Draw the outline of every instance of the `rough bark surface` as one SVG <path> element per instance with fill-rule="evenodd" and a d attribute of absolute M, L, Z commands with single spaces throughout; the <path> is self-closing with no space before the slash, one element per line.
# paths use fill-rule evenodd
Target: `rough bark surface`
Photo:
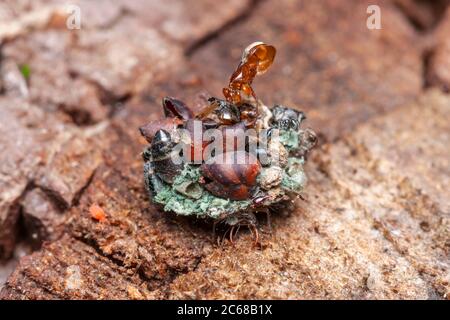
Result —
<path fill-rule="evenodd" d="M 450 18 L 446 0 L 432 6 L 422 1 L 376 1 L 382 11 L 382 30 L 370 30 L 366 28 L 367 6 L 375 1 L 233 1 L 218 7 L 214 1 L 116 1 L 114 7 L 107 1 L 74 1 L 82 8 L 82 30 L 66 30 L 61 1 L 18 1 L 1 2 L 0 59 L 0 260 L 0 282 L 15 267 L 0 291 L 1 299 L 115 299 L 240 298 L 429 299 L 444 299 L 450 296 L 450 148 L 450 118 L 448 33 Z M 144 145 L 137 128 L 148 120 L 162 118 L 161 97 L 168 95 L 186 100 L 195 107 L 195 94 L 205 90 L 218 96 L 239 59 L 243 47 L 259 39 L 276 46 L 279 52 L 272 70 L 255 81 L 255 92 L 268 104 L 278 103 L 304 110 L 308 116 L 308 124 L 320 135 L 320 145 L 312 154 L 306 167 L 309 180 L 304 199 L 290 215 L 272 215 L 272 234 L 263 233 L 262 248 L 253 248 L 251 234 L 243 230 L 234 245 L 217 246 L 212 240 L 212 227 L 206 223 L 161 212 L 148 201 L 142 181 L 142 163 L 140 155 Z M 95 221 L 88 210 L 93 203 L 104 208 L 106 220 Z"/>

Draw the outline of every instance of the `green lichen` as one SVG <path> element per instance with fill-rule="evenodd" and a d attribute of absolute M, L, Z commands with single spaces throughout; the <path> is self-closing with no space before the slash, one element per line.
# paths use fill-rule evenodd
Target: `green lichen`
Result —
<path fill-rule="evenodd" d="M 199 166 L 187 165 L 185 165 L 185 166 L 182 172 L 176 177 L 175 178 L 173 184 L 175 185 L 180 184 L 186 181 L 194 182 L 198 182 L 199 179 L 201 175 Z"/>
<path fill-rule="evenodd" d="M 305 187 L 307 179 L 303 169 L 303 165 L 304 161 L 302 158 L 296 158 L 292 157 L 288 159 L 288 164 L 284 170 L 281 185 L 284 189 L 298 193 Z"/>
<path fill-rule="evenodd" d="M 203 189 L 198 182 L 200 175 L 200 171 L 198 167 L 190 166 L 186 165 L 184 169 L 175 179 L 172 186 L 174 190 L 190 198 L 197 199 L 201 198 L 203 193 Z"/>
<path fill-rule="evenodd" d="M 279 138 L 281 143 L 285 146 L 288 151 L 293 150 L 299 148 L 299 132 L 295 130 L 280 130 L 279 133 Z"/>
<path fill-rule="evenodd" d="M 161 188 L 158 191 L 153 200 L 158 203 L 164 205 L 164 211 L 172 211 L 180 215 L 189 216 L 194 215 L 198 217 L 208 217 L 216 219 L 225 214 L 232 214 L 247 209 L 252 202 L 248 200 L 244 201 L 236 201 L 219 198 L 204 190 L 201 196 L 197 199 L 189 198 L 177 191 L 177 187 L 187 182 L 197 183 L 200 176 L 200 168 L 189 164 L 186 164 L 184 169 L 181 174 L 177 176 L 172 186 L 166 184 Z"/>

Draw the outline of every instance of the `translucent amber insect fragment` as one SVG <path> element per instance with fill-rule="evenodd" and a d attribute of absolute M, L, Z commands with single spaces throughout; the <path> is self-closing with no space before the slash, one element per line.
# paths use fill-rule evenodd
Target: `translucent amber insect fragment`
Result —
<path fill-rule="evenodd" d="M 273 46 L 260 42 L 255 42 L 246 48 L 241 59 L 240 63 L 230 79 L 228 87 L 223 89 L 223 93 L 227 101 L 240 105 L 243 101 L 242 93 L 246 96 L 252 97 L 256 100 L 255 94 L 251 86 L 252 82 L 256 75 L 263 74 L 272 64 L 275 58 L 276 50 Z"/>

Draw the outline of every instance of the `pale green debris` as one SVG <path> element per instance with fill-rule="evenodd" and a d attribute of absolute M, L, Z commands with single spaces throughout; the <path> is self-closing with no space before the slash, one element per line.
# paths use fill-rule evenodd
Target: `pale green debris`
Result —
<path fill-rule="evenodd" d="M 190 198 L 196 199 L 200 199 L 203 193 L 203 189 L 198 182 L 200 175 L 199 169 L 192 166 L 185 166 L 184 170 L 176 177 L 172 185 L 173 189 L 186 196 Z"/>
<path fill-rule="evenodd" d="M 199 199 L 191 199 L 177 192 L 175 187 L 165 184 L 157 193 L 152 200 L 163 205 L 165 211 L 172 211 L 180 215 L 196 215 L 200 217 L 205 216 L 215 219 L 224 214 L 230 214 L 244 210 L 251 204 L 251 200 L 241 201 L 234 201 L 216 197 L 205 190 Z M 191 165 L 186 164 L 184 169 L 180 175 L 175 179 L 174 184 L 179 186 L 188 181 L 197 183 L 200 176 L 200 172 L 199 167 L 195 167 Z"/>
<path fill-rule="evenodd" d="M 193 182 L 198 182 L 199 179 L 201 175 L 199 166 L 197 167 L 190 165 L 186 165 L 183 170 L 179 175 L 175 177 L 173 184 L 180 184 L 186 181 L 187 180 Z"/>
<path fill-rule="evenodd" d="M 285 146 L 287 150 L 291 150 L 296 149 L 299 147 L 299 132 L 294 130 L 280 130 L 279 133 L 279 138 L 281 143 Z"/>
<path fill-rule="evenodd" d="M 290 157 L 288 160 L 288 164 L 284 171 L 281 184 L 282 188 L 298 193 L 305 187 L 307 180 L 306 176 L 304 172 L 303 167 L 304 160 L 301 158 Z"/>

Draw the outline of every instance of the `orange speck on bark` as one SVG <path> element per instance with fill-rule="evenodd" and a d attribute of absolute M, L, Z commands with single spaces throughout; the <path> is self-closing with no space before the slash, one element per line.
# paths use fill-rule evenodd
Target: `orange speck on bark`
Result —
<path fill-rule="evenodd" d="M 106 220 L 106 215 L 103 209 L 99 206 L 95 204 L 92 204 L 89 209 L 90 214 L 92 218 L 100 222 L 102 222 Z"/>

